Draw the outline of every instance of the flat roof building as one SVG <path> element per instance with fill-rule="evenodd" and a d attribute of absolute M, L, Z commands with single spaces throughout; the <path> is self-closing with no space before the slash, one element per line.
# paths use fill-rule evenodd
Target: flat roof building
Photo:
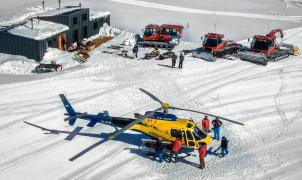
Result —
<path fill-rule="evenodd" d="M 78 6 L 76 7 L 67 7 L 58 9 L 50 10 L 37 14 L 29 20 L 23 23 L 0 28 L 0 52 L 4 53 L 27 56 L 27 58 L 34 59 L 38 61 L 42 60 L 47 48 L 47 47 L 58 48 L 62 50 L 67 49 L 72 43 L 80 41 L 85 38 L 98 34 L 100 29 L 104 23 L 110 24 L 110 12 L 90 12 L 88 8 L 83 8 Z"/>

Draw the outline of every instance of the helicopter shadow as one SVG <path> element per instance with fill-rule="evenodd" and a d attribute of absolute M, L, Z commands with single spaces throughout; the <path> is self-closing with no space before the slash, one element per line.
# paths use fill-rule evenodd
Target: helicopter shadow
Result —
<path fill-rule="evenodd" d="M 154 153 L 148 152 L 146 152 L 139 148 L 124 148 L 124 150 L 129 150 L 130 153 L 140 156 L 146 159 L 153 160 Z M 164 153 L 163 157 L 163 161 L 168 162 L 169 162 L 169 157 L 171 156 L 167 153 Z M 158 161 L 158 158 L 155 160 Z"/>
<path fill-rule="evenodd" d="M 80 136 L 96 138 L 101 139 L 101 140 L 91 145 L 80 152 L 69 159 L 70 161 L 74 161 L 98 146 L 108 141 L 108 137 L 112 134 L 110 133 L 104 133 L 98 134 L 92 133 L 80 132 L 80 130 L 84 128 L 82 127 L 77 127 L 72 131 L 67 131 L 52 129 L 47 128 L 40 126 L 39 126 L 25 121 L 23 122 L 31 126 L 38 128 L 42 130 L 44 134 L 52 134 L 54 135 L 67 134 L 67 136 L 64 140 L 70 141 L 76 136 Z M 123 135 L 121 136 L 116 137 L 113 141 L 118 141 L 132 145 L 139 146 L 141 145 L 141 139 L 145 138 L 149 138 L 151 137 L 144 134 L 137 134 L 123 133 Z"/>

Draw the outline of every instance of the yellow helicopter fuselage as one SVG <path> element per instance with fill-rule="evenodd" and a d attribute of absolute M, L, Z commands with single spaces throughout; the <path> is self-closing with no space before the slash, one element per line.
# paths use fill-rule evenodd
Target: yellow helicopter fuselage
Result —
<path fill-rule="evenodd" d="M 139 131 L 148 135 L 155 138 L 161 137 L 164 141 L 175 141 L 175 139 L 181 135 L 182 139 L 182 143 L 183 147 L 196 148 L 200 146 L 202 142 L 204 142 L 208 145 L 211 143 L 212 139 L 209 134 L 201 130 L 200 129 L 195 122 L 191 120 L 183 119 L 176 118 L 172 120 L 168 118 L 166 119 L 161 116 L 160 119 L 154 118 L 155 117 L 145 119 L 140 123 L 133 126 L 130 129 Z"/>

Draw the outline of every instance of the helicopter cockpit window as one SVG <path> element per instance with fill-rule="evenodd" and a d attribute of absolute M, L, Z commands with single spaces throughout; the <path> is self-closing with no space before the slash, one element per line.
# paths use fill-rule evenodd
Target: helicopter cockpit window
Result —
<path fill-rule="evenodd" d="M 181 136 L 182 136 L 182 134 L 180 130 L 175 129 L 171 129 L 171 136 L 177 138 Z"/>
<path fill-rule="evenodd" d="M 194 135 L 196 140 L 198 140 L 206 138 L 207 135 L 198 128 L 196 126 L 193 131 L 192 131 Z"/>
<path fill-rule="evenodd" d="M 193 135 L 194 136 L 196 141 L 202 140 L 200 136 L 194 131 L 192 131 Z"/>
<path fill-rule="evenodd" d="M 187 139 L 190 140 L 194 140 L 193 137 L 192 133 L 190 132 L 192 131 L 187 130 L 186 133 L 187 135 Z"/>

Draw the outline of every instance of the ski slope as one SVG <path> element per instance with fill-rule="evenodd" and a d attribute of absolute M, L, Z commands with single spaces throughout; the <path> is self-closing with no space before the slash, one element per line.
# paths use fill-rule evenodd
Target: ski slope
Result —
<path fill-rule="evenodd" d="M 31 74 L 19 75 L 14 84 L 14 78 L 8 83 L 1 83 L 0 90 L 1 96 L 0 107 L 1 111 L 0 124 L 1 147 L 0 152 L 0 179 L 12 180 L 21 179 L 144 179 L 299 179 L 301 175 L 302 134 L 300 130 L 302 117 L 302 56 L 292 57 L 285 60 L 270 64 L 265 67 L 238 60 L 230 60 L 220 59 L 213 63 L 193 58 L 187 54 L 184 65 L 184 69 L 172 69 L 162 65 L 170 65 L 170 60 L 136 60 L 124 58 L 117 55 L 103 53 L 107 46 L 131 41 L 134 36 L 130 33 L 122 33 L 111 41 L 93 51 L 89 62 L 83 65 L 77 65 L 60 72 L 41 75 Z M 197 169 L 198 157 L 191 156 L 176 164 L 164 163 L 160 164 L 151 160 L 138 148 L 140 141 L 144 136 L 136 132 L 128 131 L 116 140 L 103 142 L 103 138 L 109 133 L 114 131 L 114 128 L 106 125 L 98 125 L 93 128 L 84 127 L 83 131 L 87 136 L 78 135 L 71 141 L 63 140 L 74 128 L 63 122 L 65 110 L 57 94 L 64 93 L 71 102 L 76 110 L 91 113 L 97 113 L 107 109 L 112 116 L 119 116 L 132 117 L 134 112 L 143 113 L 147 110 L 153 109 L 159 105 L 137 89 L 145 88 L 167 102 L 180 107 L 186 107 L 221 115 L 245 123 L 244 127 L 239 126 L 225 122 L 222 128 L 222 133 L 230 139 L 230 154 L 222 159 L 215 156 L 207 156 L 206 161 L 206 170 Z M 285 41 L 297 45 L 302 49 L 302 28 L 296 28 L 286 32 Z M 174 111 L 178 116 L 192 119 L 199 121 L 203 116 L 186 112 Z M 56 134 L 46 133 L 37 128 L 24 123 L 23 120 L 43 127 L 59 131 L 66 131 Z M 195 43 L 182 42 L 175 51 L 200 46 Z M 84 154 L 72 162 L 68 160 L 84 150 Z M 76 125 L 85 126 L 87 122 L 79 120 Z M 219 143 L 214 141 L 212 148 L 218 147 Z M 138 55 L 143 57 L 143 50 Z M 131 49 L 131 45 L 124 48 Z M 7 75 L 0 75 L 2 79 Z"/>
<path fill-rule="evenodd" d="M 287 29 L 301 26 L 301 7 L 296 4 L 302 0 L 255 0 L 251 1 L 247 0 L 234 0 L 230 1 L 222 0 L 139 0 L 127 0 L 123 1 L 119 0 L 87 0 L 83 1 L 79 0 L 62 0 L 62 6 L 73 5 L 77 5 L 81 2 L 84 7 L 87 7 L 94 11 L 109 11 L 111 14 L 111 25 L 120 29 L 136 34 L 141 33 L 143 28 L 148 24 L 164 24 L 169 23 L 180 24 L 185 26 L 183 40 L 193 42 L 200 42 L 200 36 L 206 33 L 211 32 L 223 33 L 227 39 L 240 40 L 251 37 L 255 34 L 265 34 L 275 28 L 280 28 Z M 16 3 L 17 0 L 11 0 L 0 7 L 0 25 L 2 20 L 7 21 L 12 20 L 21 20 L 33 14 L 33 12 L 40 12 L 42 9 L 41 1 L 27 0 Z M 45 0 L 46 11 L 58 7 L 58 0 Z"/>
<path fill-rule="evenodd" d="M 88 62 L 82 65 L 73 61 L 69 53 L 51 49 L 45 54 L 44 62 L 55 60 L 63 65 L 64 71 L 39 75 L 31 73 L 37 63 L 23 57 L 0 54 L 0 179 L 8 180 L 31 179 L 59 180 L 82 179 L 92 180 L 100 179 L 233 179 L 245 180 L 250 179 L 282 179 L 299 180 L 302 176 L 302 70 L 302 56 L 291 57 L 281 61 L 269 64 L 265 67 L 242 61 L 238 59 L 232 60 L 219 59 L 213 63 L 186 56 L 183 69 L 172 69 L 166 66 L 171 64 L 170 60 L 135 60 L 121 57 L 115 54 L 106 54 L 102 52 L 110 45 L 125 44 L 125 49 L 132 51 L 133 33 L 141 32 L 142 27 L 150 22 L 190 24 L 185 31 L 185 40 L 199 42 L 200 35 L 213 30 L 212 22 L 217 22 L 217 31 L 221 31 L 227 37 L 239 40 L 257 33 L 267 33 L 274 27 L 291 28 L 300 26 L 301 4 L 299 0 L 268 1 L 256 0 L 252 1 L 234 0 L 232 6 L 222 0 L 206 0 L 202 1 L 188 0 L 145 0 L 139 2 L 135 0 L 107 0 L 103 1 L 87 0 L 85 4 L 96 9 L 103 8 L 112 12 L 112 21 L 113 25 L 129 31 L 120 33 L 117 29 L 112 35 L 119 35 L 112 40 L 94 50 Z M 230 139 L 230 153 L 224 159 L 209 155 L 206 159 L 206 169 L 201 170 L 196 167 L 199 162 L 198 157 L 191 156 L 176 164 L 164 162 L 160 164 L 149 159 L 138 147 L 146 136 L 129 130 L 116 140 L 104 142 L 104 138 L 116 129 L 107 125 L 98 125 L 93 128 L 86 127 L 87 122 L 80 120 L 75 125 L 83 127 L 82 134 L 77 136 L 71 141 L 64 140 L 75 127 L 71 127 L 63 121 L 65 110 L 57 94 L 64 93 L 77 111 L 95 114 L 108 109 L 110 115 L 117 116 L 133 117 L 133 113 L 143 113 L 148 110 L 157 108 L 158 104 L 137 89 L 143 88 L 175 106 L 201 110 L 227 117 L 245 123 L 244 127 L 224 122 L 221 133 Z M 2 15 L 12 15 L 24 7 L 29 7 L 38 2 L 27 0 L 17 3 L 13 0 L 0 7 Z M 296 44 L 302 50 L 302 27 L 286 30 L 284 42 Z M 174 51 L 199 47 L 202 43 L 182 42 Z M 191 118 L 198 122 L 203 116 L 186 112 L 174 111 L 180 117 Z M 56 131 L 53 135 L 24 123 L 26 121 Z M 139 57 L 151 49 L 139 50 Z M 217 148 L 219 143 L 215 140 L 210 147 Z M 46 5 L 55 5 L 56 1 L 46 1 Z M 214 10 L 223 14 L 212 14 Z M 13 19 L 22 20 L 23 16 Z M 68 160 L 76 157 L 75 161 Z M 256 18 L 263 14 L 263 18 Z M 237 17 L 231 16 L 234 12 Z"/>

